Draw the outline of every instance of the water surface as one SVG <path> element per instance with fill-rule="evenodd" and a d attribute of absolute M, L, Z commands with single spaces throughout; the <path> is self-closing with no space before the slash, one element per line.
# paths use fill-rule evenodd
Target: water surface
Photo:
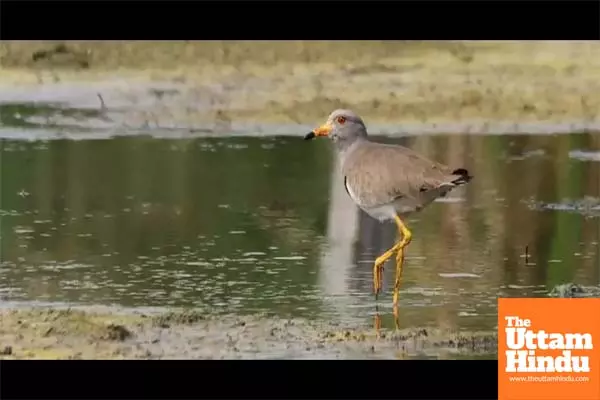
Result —
<path fill-rule="evenodd" d="M 264 312 L 281 316 L 328 320 L 356 326 L 371 326 L 376 305 L 372 292 L 372 261 L 394 243 L 395 229 L 392 224 L 380 224 L 355 208 L 343 189 L 328 141 L 305 142 L 294 137 L 161 139 L 141 136 L 98 140 L 60 140 L 38 141 L 2 140 L 0 155 L 0 292 L 6 305 L 40 302 L 137 307 L 196 307 L 212 313 L 241 314 Z M 414 237 L 408 250 L 400 297 L 401 326 L 487 330 L 496 328 L 497 296 L 544 296 L 554 285 L 571 282 L 592 286 L 600 284 L 600 161 L 600 140 L 594 134 L 576 133 L 565 135 L 434 135 L 381 140 L 406 145 L 453 166 L 468 168 L 476 177 L 470 184 L 407 220 Z M 394 265 L 387 264 L 383 294 L 378 302 L 384 325 L 391 327 L 391 292 Z"/>

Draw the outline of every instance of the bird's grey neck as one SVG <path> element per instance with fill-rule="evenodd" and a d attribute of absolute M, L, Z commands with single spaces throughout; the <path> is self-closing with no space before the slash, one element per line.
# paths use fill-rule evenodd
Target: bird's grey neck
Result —
<path fill-rule="evenodd" d="M 358 137 L 351 141 L 345 140 L 340 140 L 335 143 L 335 147 L 338 153 L 340 164 L 344 162 L 345 158 L 355 150 L 359 145 L 367 140 L 366 137 Z"/>

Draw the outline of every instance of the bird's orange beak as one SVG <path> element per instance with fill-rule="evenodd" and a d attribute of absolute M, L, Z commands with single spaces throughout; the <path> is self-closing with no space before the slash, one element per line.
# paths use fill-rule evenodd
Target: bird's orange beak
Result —
<path fill-rule="evenodd" d="M 314 137 L 321 136 L 328 136 L 330 132 L 331 132 L 333 128 L 330 123 L 327 123 L 315 129 L 306 135 L 304 139 L 307 140 L 313 139 Z"/>

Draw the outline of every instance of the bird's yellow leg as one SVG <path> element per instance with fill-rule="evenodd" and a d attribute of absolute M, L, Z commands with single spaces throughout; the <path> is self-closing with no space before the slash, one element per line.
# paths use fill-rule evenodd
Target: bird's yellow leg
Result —
<path fill-rule="evenodd" d="M 412 233 L 408 229 L 400 218 L 396 215 L 395 220 L 402 237 L 401 241 L 397 244 L 396 269 L 396 273 L 394 289 L 393 298 L 393 305 L 395 309 L 398 305 L 400 282 L 403 269 L 404 255 L 404 249 L 410 242 L 412 238 Z"/>
<path fill-rule="evenodd" d="M 382 283 L 382 274 L 383 266 L 388 259 L 392 256 L 397 249 L 398 243 L 384 253 L 376 259 L 374 264 L 373 271 L 373 277 L 374 291 L 376 298 L 379 293 L 381 289 Z"/>
<path fill-rule="evenodd" d="M 381 323 L 381 319 L 378 308 L 376 305 L 374 320 L 374 325 L 376 336 L 378 339 L 380 337 Z"/>
<path fill-rule="evenodd" d="M 374 291 L 376 298 L 382 287 L 382 274 L 383 266 L 388 259 L 396 252 L 403 249 L 410 241 L 412 237 L 412 234 L 397 215 L 395 217 L 395 221 L 402 239 L 391 248 L 376 259 L 373 267 Z M 399 277 L 397 276 L 396 281 L 399 286 Z M 397 295 L 395 290 L 395 298 L 396 299 Z"/>
<path fill-rule="evenodd" d="M 398 305 L 399 290 L 400 286 L 402 271 L 403 273 L 404 252 L 402 248 L 399 248 L 397 252 L 396 261 L 396 270 L 394 287 L 393 298 L 393 307 L 397 307 Z"/>
<path fill-rule="evenodd" d="M 395 326 L 396 330 L 399 330 L 400 326 L 399 321 L 399 313 L 398 306 L 396 305 L 394 306 L 393 307 L 393 314 Z"/>

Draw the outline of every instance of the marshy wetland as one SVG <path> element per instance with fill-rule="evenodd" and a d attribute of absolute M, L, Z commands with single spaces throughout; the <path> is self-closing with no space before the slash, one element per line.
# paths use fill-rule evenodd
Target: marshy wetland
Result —
<path fill-rule="evenodd" d="M 496 358 L 497 300 L 498 296 L 597 296 L 600 289 L 600 124 L 600 46 L 595 43 L 242 42 L 172 43 L 4 42 L 0 43 L 0 358 Z M 376 140 L 405 145 L 447 164 L 467 167 L 475 176 L 474 181 L 406 221 L 413 232 L 400 293 L 400 331 L 395 331 L 391 311 L 392 267 L 385 269 L 384 293 L 376 304 L 372 291 L 372 261 L 395 241 L 395 226 L 376 222 L 357 210 L 345 192 L 328 141 L 304 142 L 301 137 L 339 106 L 361 113 Z M 379 317 L 382 329 L 376 333 L 373 322 Z"/>

